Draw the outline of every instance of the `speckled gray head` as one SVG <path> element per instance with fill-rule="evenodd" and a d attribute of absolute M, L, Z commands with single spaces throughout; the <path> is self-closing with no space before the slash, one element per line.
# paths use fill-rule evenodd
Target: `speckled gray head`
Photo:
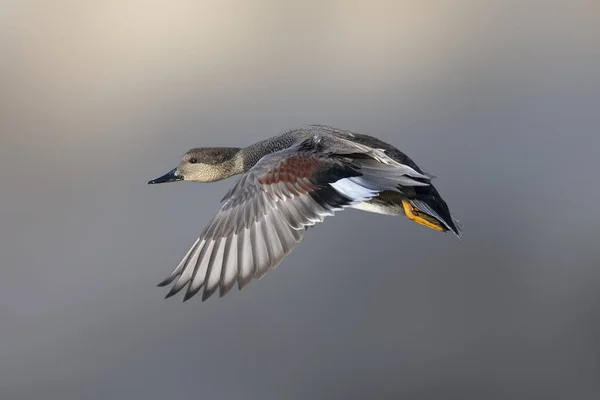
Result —
<path fill-rule="evenodd" d="M 148 182 L 148 184 L 155 184 L 180 181 L 207 182 L 211 182 L 221 180 L 238 173 L 242 173 L 243 162 L 239 155 L 241 148 L 215 147 L 217 148 L 195 148 L 190 150 L 183 155 L 177 167 L 164 175 Z"/>

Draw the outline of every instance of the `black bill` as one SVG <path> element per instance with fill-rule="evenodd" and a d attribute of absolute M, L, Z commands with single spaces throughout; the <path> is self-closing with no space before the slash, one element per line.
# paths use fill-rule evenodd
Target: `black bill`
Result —
<path fill-rule="evenodd" d="M 179 181 L 183 180 L 183 177 L 178 173 L 177 168 L 175 168 L 166 174 L 162 176 L 152 180 L 147 183 L 150 184 L 156 184 L 172 182 Z"/>

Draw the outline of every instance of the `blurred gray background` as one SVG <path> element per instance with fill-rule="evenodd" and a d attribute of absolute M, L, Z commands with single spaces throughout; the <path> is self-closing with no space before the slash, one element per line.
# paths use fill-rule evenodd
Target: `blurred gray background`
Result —
<path fill-rule="evenodd" d="M 302 1 L 165 1 L 2 1 L 0 5 L 0 399 L 166 399 L 170 398 L 257 399 L 403 398 L 416 399 L 600 399 L 600 271 L 598 159 L 600 148 L 600 6 L 599 1 Z M 235 180 L 206 184 L 145 185 L 147 181 L 173 168 L 184 151 L 196 146 L 244 146 L 302 124 L 321 123 L 377 136 L 399 147 L 424 168 L 437 176 L 436 185 L 466 229 L 463 242 L 402 219 L 347 210 L 315 229 L 277 270 L 224 298 L 181 303 L 181 297 L 164 301 L 165 290 L 154 286 L 171 271 L 218 208 L 220 199 Z"/>

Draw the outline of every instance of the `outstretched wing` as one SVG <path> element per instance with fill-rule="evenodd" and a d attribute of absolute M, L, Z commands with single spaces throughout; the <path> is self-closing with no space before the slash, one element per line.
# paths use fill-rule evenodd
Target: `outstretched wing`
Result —
<path fill-rule="evenodd" d="M 204 288 L 202 297 L 204 301 L 220 287 L 220 295 L 224 296 L 237 282 L 240 290 L 253 279 L 261 279 L 269 269 L 277 267 L 302 239 L 306 228 L 320 222 L 337 211 L 377 196 L 382 190 L 395 190 L 400 185 L 428 185 L 412 178 L 426 178 L 411 168 L 385 165 L 363 153 L 353 156 L 349 154 L 338 155 L 324 150 L 314 138 L 293 147 L 265 156 L 234 185 L 223 200 L 222 207 L 173 272 L 159 286 L 173 285 L 166 297 L 171 297 L 187 286 L 184 302 Z"/>

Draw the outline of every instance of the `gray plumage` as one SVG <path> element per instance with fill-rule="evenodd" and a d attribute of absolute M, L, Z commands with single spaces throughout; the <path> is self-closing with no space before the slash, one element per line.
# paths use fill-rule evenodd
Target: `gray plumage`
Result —
<path fill-rule="evenodd" d="M 424 172 L 408 157 L 390 145 L 370 136 L 357 134 L 327 126 L 311 125 L 293 130 L 242 149 L 222 148 L 192 149 L 184 155 L 178 167 L 166 175 L 148 183 L 160 183 L 178 180 L 210 182 L 238 174 L 243 174 L 222 200 L 221 208 L 177 267 L 159 286 L 172 285 L 167 298 L 188 287 L 183 300 L 187 300 L 203 290 L 202 299 L 206 300 L 219 289 L 222 297 L 237 283 L 240 291 L 253 279 L 261 279 L 269 269 L 277 267 L 303 238 L 307 228 L 348 207 L 393 215 L 405 214 L 416 222 L 438 230 L 460 233 L 458 223 L 451 215 L 446 204 L 431 183 L 432 176 Z"/>

